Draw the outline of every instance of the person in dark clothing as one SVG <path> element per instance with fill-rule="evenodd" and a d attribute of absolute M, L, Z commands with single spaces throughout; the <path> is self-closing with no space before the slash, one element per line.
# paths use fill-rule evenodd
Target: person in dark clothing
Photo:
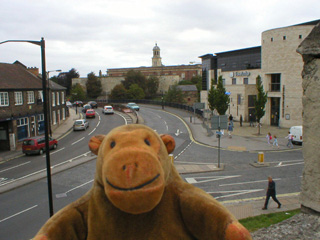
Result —
<path fill-rule="evenodd" d="M 266 210 L 268 206 L 268 203 L 271 196 L 273 200 L 278 204 L 278 208 L 281 208 L 281 204 L 276 197 L 276 191 L 275 182 L 273 181 L 271 176 L 269 176 L 268 179 L 268 187 L 266 197 L 265 203 L 263 208 L 262 209 L 262 210 Z"/>
<path fill-rule="evenodd" d="M 240 127 L 242 127 L 243 118 L 241 114 L 240 117 Z"/>

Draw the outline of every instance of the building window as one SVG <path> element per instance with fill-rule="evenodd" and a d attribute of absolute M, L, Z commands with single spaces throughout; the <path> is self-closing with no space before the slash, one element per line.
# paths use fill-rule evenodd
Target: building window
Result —
<path fill-rule="evenodd" d="M 299 39 L 302 39 L 302 35 L 299 35 Z"/>
<path fill-rule="evenodd" d="M 56 125 L 57 122 L 56 119 L 57 121 L 56 116 L 56 112 L 54 111 L 52 111 L 52 119 L 53 125 Z"/>
<path fill-rule="evenodd" d="M 59 92 L 56 92 L 56 97 L 57 105 L 60 105 L 60 97 Z"/>
<path fill-rule="evenodd" d="M 273 42 L 273 36 L 271 39 L 271 42 Z"/>
<path fill-rule="evenodd" d="M 63 108 L 62 111 L 62 119 L 65 120 L 66 114 L 65 108 Z"/>
<path fill-rule="evenodd" d="M 243 80 L 243 84 L 246 85 L 248 84 L 248 78 L 244 78 Z"/>
<path fill-rule="evenodd" d="M 226 82 L 225 78 L 224 80 L 223 78 L 222 81 L 223 86 L 225 86 Z"/>
<path fill-rule="evenodd" d="M 8 92 L 0 92 L 0 106 L 9 106 L 9 101 Z"/>
<path fill-rule="evenodd" d="M 23 97 L 22 92 L 16 92 L 14 93 L 15 97 L 15 105 L 22 105 L 23 103 Z"/>
<path fill-rule="evenodd" d="M 241 94 L 237 94 L 237 105 L 241 105 Z"/>
<path fill-rule="evenodd" d="M 18 140 L 21 140 L 27 138 L 28 136 L 29 129 L 28 128 L 28 119 L 26 116 L 25 118 L 21 118 L 17 119 L 17 130 Z"/>
<path fill-rule="evenodd" d="M 43 91 L 38 91 L 38 99 L 42 100 L 40 101 L 43 102 Z"/>
<path fill-rule="evenodd" d="M 39 114 L 38 117 L 38 132 L 39 134 L 43 134 L 45 131 L 45 127 L 44 122 L 45 124 L 44 119 L 44 114 Z"/>
<path fill-rule="evenodd" d="M 30 104 L 34 103 L 35 99 L 34 96 L 34 92 L 32 91 L 27 91 L 27 103 Z"/>
<path fill-rule="evenodd" d="M 56 105 L 55 102 L 55 94 L 56 93 L 52 92 L 52 106 L 54 107 Z"/>
<path fill-rule="evenodd" d="M 64 92 L 61 92 L 61 101 L 63 105 L 65 103 L 65 99 Z"/>
<path fill-rule="evenodd" d="M 280 92 L 281 88 L 281 74 L 271 74 L 271 83 L 269 88 L 271 92 Z"/>
<path fill-rule="evenodd" d="M 286 36 L 283 36 L 283 40 L 286 40 Z"/>
<path fill-rule="evenodd" d="M 232 78 L 232 85 L 236 85 L 236 78 Z"/>

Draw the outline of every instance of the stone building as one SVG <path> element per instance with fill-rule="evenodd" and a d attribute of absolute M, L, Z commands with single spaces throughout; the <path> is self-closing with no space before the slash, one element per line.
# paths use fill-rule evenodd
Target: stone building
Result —
<path fill-rule="evenodd" d="M 152 66 L 150 67 L 141 67 L 119 68 L 115 68 L 107 69 L 107 77 L 100 77 L 101 83 L 102 83 L 103 95 L 107 96 L 116 85 L 121 83 L 125 78 L 126 73 L 131 70 L 138 71 L 142 73 L 145 77 L 153 76 L 157 76 L 159 79 L 159 86 L 158 93 L 167 92 L 170 86 L 179 82 L 183 80 L 189 80 L 195 76 L 202 75 L 202 68 L 201 64 L 180 65 L 166 66 L 162 64 L 162 60 L 160 53 L 160 47 L 156 44 L 153 49 Z M 77 83 L 81 85 L 85 88 L 87 78 L 75 78 L 71 80 L 73 85 Z"/>
<path fill-rule="evenodd" d="M 268 100 L 266 106 L 266 115 L 260 120 L 264 124 L 285 127 L 290 127 L 296 125 L 302 125 L 302 79 L 301 74 L 303 63 L 301 56 L 296 51 L 297 47 L 310 32 L 320 20 L 269 30 L 263 32 L 261 36 L 261 46 L 213 54 L 208 54 L 201 56 L 203 68 L 203 90 L 201 93 L 201 102 L 207 103 L 207 95 L 210 88 L 212 79 L 215 81 L 220 75 L 223 77 L 226 89 L 230 94 L 231 100 L 229 109 L 227 113 L 233 115 L 235 120 L 239 120 L 241 114 L 246 122 L 250 113 L 254 113 L 254 97 L 258 94 L 255 88 L 256 78 L 259 74 L 262 79 L 265 92 L 268 92 Z"/>
<path fill-rule="evenodd" d="M 43 135 L 45 129 L 43 107 L 43 94 L 42 81 L 39 77 L 39 72 L 38 68 L 28 68 L 19 62 L 17 60 L 14 64 L 0 63 L 0 80 L 1 84 L 0 89 L 0 150 L 15 150 L 25 138 L 41 135 Z M 50 81 L 49 84 L 49 110 L 51 122 L 50 127 L 53 130 L 69 116 L 68 109 L 65 104 L 66 88 Z"/>
<path fill-rule="evenodd" d="M 184 97 L 184 100 L 185 104 L 189 106 L 193 106 L 194 104 L 194 103 L 198 102 L 198 91 L 196 85 L 178 85 L 177 88 L 181 90 Z"/>

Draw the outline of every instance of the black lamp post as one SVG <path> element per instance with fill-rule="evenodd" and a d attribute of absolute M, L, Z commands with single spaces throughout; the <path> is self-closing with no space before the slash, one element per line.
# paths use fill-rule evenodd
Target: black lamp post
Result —
<path fill-rule="evenodd" d="M 41 47 L 41 51 L 42 73 L 42 78 L 43 100 L 44 117 L 45 125 L 45 135 L 46 157 L 47 179 L 48 188 L 49 208 L 49 210 L 50 218 L 53 214 L 53 209 L 52 192 L 51 171 L 50 157 L 49 146 L 49 132 L 48 111 L 48 103 L 47 105 L 48 99 L 47 94 L 46 71 L 45 50 L 45 41 L 42 37 L 40 41 L 24 40 L 9 40 L 1 42 L 0 43 L 1 44 L 9 42 L 25 42 L 37 45 Z"/>

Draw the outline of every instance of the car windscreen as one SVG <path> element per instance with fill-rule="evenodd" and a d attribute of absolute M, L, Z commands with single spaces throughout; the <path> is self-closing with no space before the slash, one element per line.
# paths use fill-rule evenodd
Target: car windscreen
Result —
<path fill-rule="evenodd" d="M 83 123 L 83 121 L 79 120 L 74 122 L 76 123 L 74 124 L 77 124 L 78 125 Z"/>

